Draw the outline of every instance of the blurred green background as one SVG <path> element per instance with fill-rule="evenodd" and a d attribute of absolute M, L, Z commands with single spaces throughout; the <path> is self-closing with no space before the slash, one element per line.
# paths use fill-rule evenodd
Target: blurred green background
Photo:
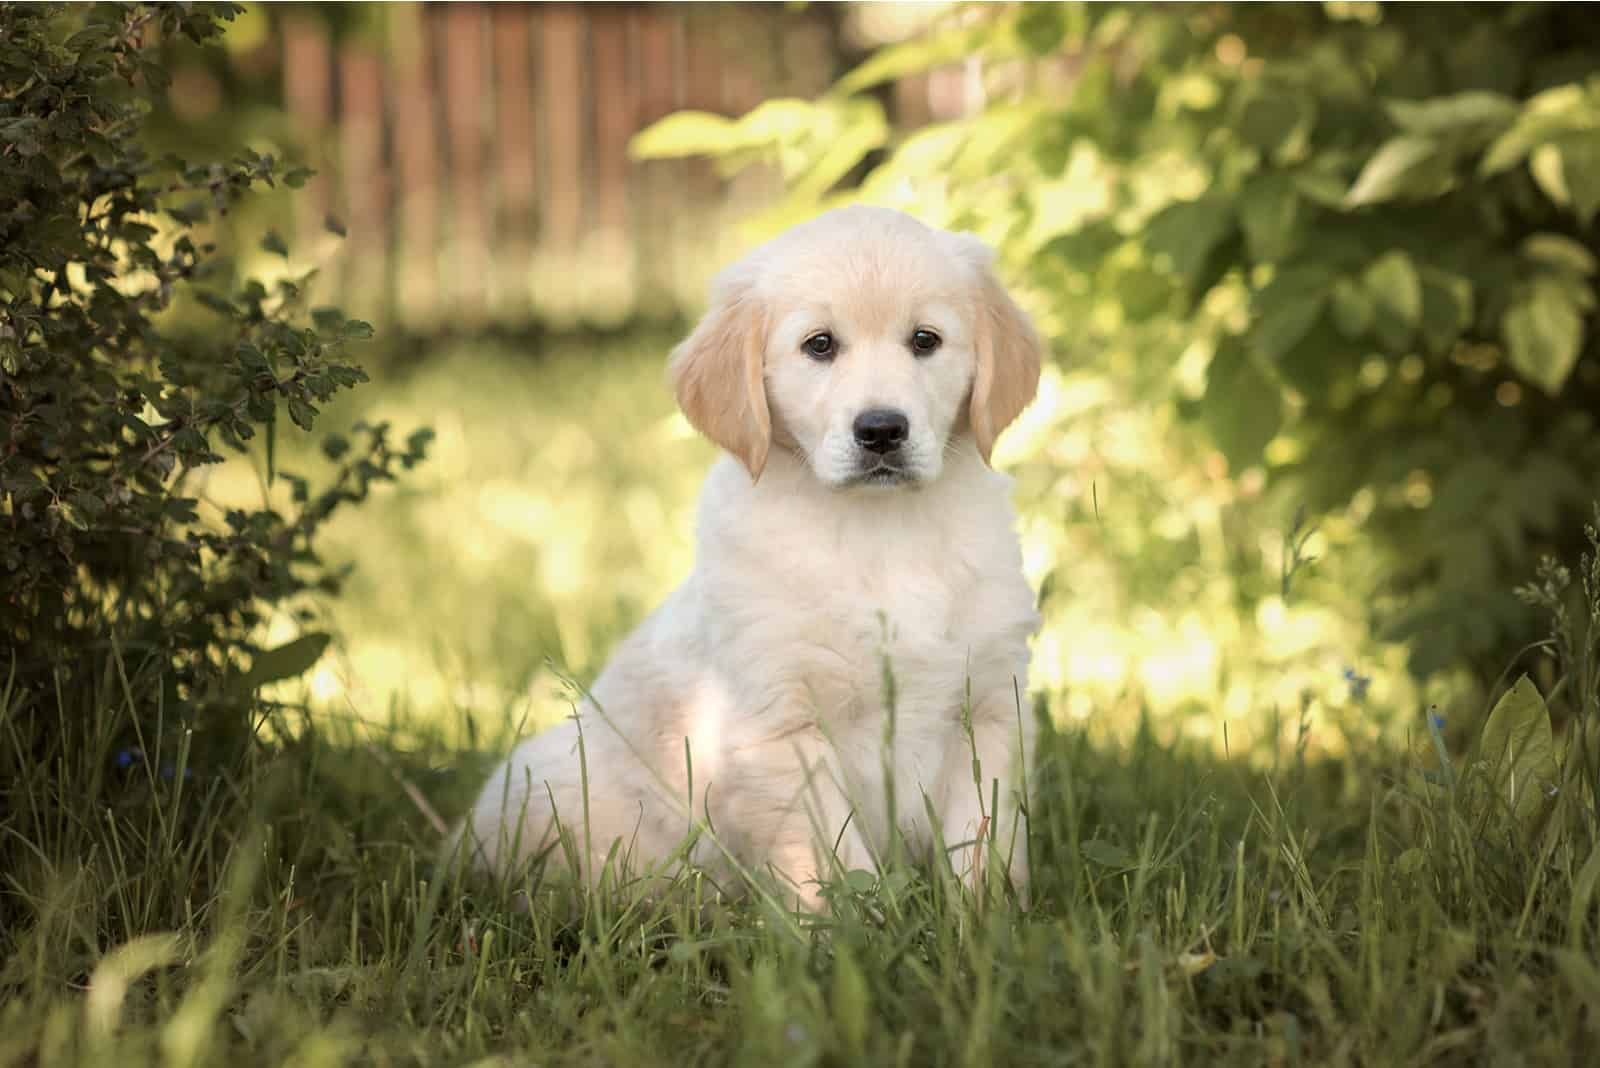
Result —
<path fill-rule="evenodd" d="M 380 326 L 361 359 L 376 380 L 330 414 L 329 431 L 366 417 L 437 429 L 431 460 L 404 484 L 338 521 L 322 550 L 357 564 L 343 596 L 327 605 L 340 638 L 304 686 L 320 715 L 441 725 L 480 745 L 564 713 L 568 678 L 591 679 L 614 642 L 688 572 L 694 495 L 712 452 L 675 412 L 662 376 L 665 353 L 695 313 L 707 277 L 754 239 L 835 203 L 863 197 L 985 235 L 1055 349 L 1036 403 L 1003 440 L 995 461 L 1015 477 L 1027 570 L 1044 606 L 1032 680 L 1058 719 L 1113 741 L 1141 728 L 1267 759 L 1289 747 L 1328 753 L 1406 737 L 1429 702 L 1468 712 L 1536 630 L 1511 589 L 1579 536 L 1600 471 L 1593 417 L 1600 405 L 1591 290 L 1600 188 L 1600 94 L 1594 21 L 1556 6 L 1485 6 L 1466 13 L 1350 3 L 1317 5 L 1139 7 L 1059 5 L 278 5 L 249 8 L 219 49 L 172 45 L 178 70 L 154 134 L 195 158 L 245 145 L 308 162 L 320 172 L 305 196 L 263 199 L 233 221 L 246 234 L 270 225 L 291 250 L 241 249 L 243 275 L 321 267 L 318 297 Z M 288 492 L 251 456 L 208 472 L 202 496 L 218 508 Z M 280 467 L 315 467 L 314 443 L 301 442 Z"/>

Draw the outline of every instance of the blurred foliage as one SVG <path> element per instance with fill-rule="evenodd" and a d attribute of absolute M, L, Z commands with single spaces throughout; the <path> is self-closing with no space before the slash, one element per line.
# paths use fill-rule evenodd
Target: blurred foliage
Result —
<path fill-rule="evenodd" d="M 1542 549 L 1566 550 L 1600 485 L 1600 344 L 1593 323 L 1600 180 L 1600 23 L 1565 5 L 1331 5 L 984 5 L 954 7 L 918 37 L 881 49 L 820 99 L 769 101 L 736 121 L 680 112 L 639 136 L 641 155 L 713 154 L 735 168 L 759 157 L 780 163 L 792 194 L 754 224 L 758 235 L 858 197 L 904 208 L 935 224 L 975 230 L 991 240 L 1058 352 L 1057 369 L 1011 444 L 1024 494 L 1050 563 L 1047 582 L 1091 603 L 1045 652 L 1080 659 L 1098 619 L 1146 614 L 1149 631 L 1191 626 L 1187 655 L 1205 660 L 1237 624 L 1270 647 L 1293 628 L 1291 594 L 1406 647 L 1412 675 L 1441 681 L 1462 664 L 1482 683 L 1501 670 L 1533 623 L 1511 592 Z M 981 80 L 985 104 L 974 116 L 905 132 L 889 129 L 880 97 L 886 81 L 956 61 Z M 1303 653 L 1359 652 L 1325 619 Z M 1267 536 L 1302 509 L 1316 522 L 1314 539 Z M 1297 539 L 1316 564 L 1296 582 L 1284 547 Z M 1111 576 L 1127 577 L 1121 604 L 1102 592 Z M 1067 669 L 1058 681 L 1085 681 L 1093 672 Z"/>
<path fill-rule="evenodd" d="M 89 7 L 2 4 L 0 13 L 0 394 L 0 564 L 5 576 L 0 621 L 13 730 L 36 731 L 41 757 L 78 739 L 76 718 L 109 701 L 127 707 L 146 747 L 157 732 L 188 730 L 186 745 L 233 745 L 248 736 L 255 689 L 308 668 L 327 640 L 315 634 L 279 648 L 263 648 L 259 631 L 275 607 L 310 618 L 302 593 L 336 589 L 340 571 L 319 557 L 315 540 L 330 515 L 421 458 L 425 433 L 396 445 L 381 425 L 324 444 L 337 469 L 326 487 L 275 469 L 275 446 L 284 420 L 309 431 L 323 402 L 366 377 L 345 353 L 347 342 L 370 336 L 370 327 L 331 308 L 306 308 L 305 278 L 233 285 L 208 225 L 257 187 L 300 184 L 307 173 L 248 150 L 223 163 L 190 165 L 173 157 L 151 160 L 140 137 L 149 93 L 168 73 L 143 46 L 156 36 L 213 39 L 233 5 L 100 5 Z M 267 473 L 290 489 L 288 509 L 240 508 L 206 515 L 190 490 L 197 472 L 259 437 L 265 441 Z M 213 324 L 202 333 L 175 329 L 170 312 L 181 301 L 206 310 Z M 261 247 L 283 256 L 283 241 L 269 231 Z"/>

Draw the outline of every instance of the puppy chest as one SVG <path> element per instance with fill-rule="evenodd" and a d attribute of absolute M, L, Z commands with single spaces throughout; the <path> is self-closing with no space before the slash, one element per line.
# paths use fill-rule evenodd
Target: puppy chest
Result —
<path fill-rule="evenodd" d="M 747 615 L 737 634 L 729 634 L 737 656 L 729 668 L 742 671 L 758 689 L 792 693 L 815 706 L 815 711 L 826 716 L 876 716 L 891 686 L 900 710 L 949 709 L 958 706 L 974 640 L 981 642 L 969 620 L 972 598 L 941 584 L 906 576 L 896 584 L 883 575 L 876 581 L 860 580 L 846 584 L 792 590 L 782 601 L 768 602 L 765 613 Z"/>

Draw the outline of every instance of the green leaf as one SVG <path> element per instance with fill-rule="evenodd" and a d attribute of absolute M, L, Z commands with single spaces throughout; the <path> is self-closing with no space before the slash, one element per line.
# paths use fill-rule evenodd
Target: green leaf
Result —
<path fill-rule="evenodd" d="M 1137 859 L 1123 848 L 1113 843 L 1099 839 L 1091 839 L 1081 844 L 1080 851 L 1084 858 L 1102 867 L 1117 869 L 1132 869 L 1138 866 Z"/>
<path fill-rule="evenodd" d="M 312 668 L 321 657 L 331 641 L 331 635 L 314 631 L 273 649 L 262 651 L 255 656 L 251 668 L 243 678 L 242 687 L 248 691 L 271 683 L 300 676 Z"/>
<path fill-rule="evenodd" d="M 1558 395 L 1573 369 L 1581 348 L 1583 329 L 1581 307 L 1571 289 L 1551 277 L 1540 277 L 1519 289 L 1501 324 L 1509 362 L 1519 375 L 1553 396 Z"/>
<path fill-rule="evenodd" d="M 1345 207 L 1350 208 L 1379 203 L 1432 189 L 1437 172 L 1439 145 L 1431 139 L 1406 135 L 1390 139 L 1369 159 L 1344 199 Z"/>
<path fill-rule="evenodd" d="M 311 431 L 317 410 L 314 406 L 298 397 L 288 397 L 287 404 L 290 416 L 294 423 L 303 430 Z"/>
<path fill-rule="evenodd" d="M 1174 203 L 1155 215 L 1146 226 L 1144 241 L 1148 253 L 1155 259 L 1167 258 L 1173 272 L 1186 279 L 1191 279 L 1200 272 L 1211 252 L 1233 233 L 1235 222 L 1231 204 L 1220 195 L 1210 195 L 1197 200 Z"/>
<path fill-rule="evenodd" d="M 318 332 L 332 334 L 341 331 L 345 322 L 345 317 L 339 308 L 331 306 L 319 306 L 312 309 L 310 314 L 314 327 Z"/>
<path fill-rule="evenodd" d="M 1304 95 L 1284 86 L 1258 86 L 1249 93 L 1239 108 L 1234 128 L 1240 140 L 1270 156 L 1281 148 L 1309 115 L 1311 103 Z"/>
<path fill-rule="evenodd" d="M 634 136 L 629 146 L 630 154 L 637 159 L 657 159 L 722 153 L 737 145 L 736 122 L 725 117 L 704 111 L 685 110 L 672 113 Z"/>
<path fill-rule="evenodd" d="M 1594 275 L 1600 267 L 1593 252 L 1583 244 L 1565 235 L 1545 232 L 1531 235 L 1523 242 L 1520 252 L 1529 259 L 1536 260 L 1565 272 L 1582 276 Z"/>
<path fill-rule="evenodd" d="M 1502 94 L 1478 90 L 1470 90 L 1456 94 L 1419 100 L 1392 100 L 1385 105 L 1393 122 L 1405 133 L 1424 136 L 1463 135 L 1473 139 L 1487 140 L 1514 121 L 1519 111 L 1518 101 Z"/>
<path fill-rule="evenodd" d="M 1479 172 L 1486 177 L 1500 173 L 1522 162 L 1538 147 L 1569 133 L 1592 132 L 1600 121 L 1600 110 L 1579 85 L 1569 84 L 1541 92 L 1527 102 L 1515 122 L 1490 145 L 1479 165 Z"/>
<path fill-rule="evenodd" d="M 1600 210 L 1600 133 L 1590 133 L 1563 139 L 1559 146 L 1564 181 L 1571 198 L 1571 208 L 1584 228 L 1590 227 Z"/>
<path fill-rule="evenodd" d="M 1430 351 L 1440 354 L 1447 353 L 1472 323 L 1474 315 L 1474 295 L 1471 281 L 1461 276 L 1430 268 L 1422 271 L 1422 309 L 1420 332 Z"/>
<path fill-rule="evenodd" d="M 1423 299 L 1420 277 L 1409 256 L 1402 251 L 1394 250 L 1381 256 L 1371 264 L 1363 274 L 1362 283 L 1374 307 L 1374 331 L 1385 346 L 1394 351 L 1402 350 L 1409 344 L 1421 320 Z"/>
<path fill-rule="evenodd" d="M 260 242 L 260 247 L 265 251 L 287 258 L 289 250 L 281 237 L 275 229 L 269 229 Z"/>
<path fill-rule="evenodd" d="M 1235 337 L 1220 342 L 1208 372 L 1206 391 L 1201 401 L 1202 417 L 1211 435 L 1235 472 L 1241 471 L 1259 461 L 1266 446 L 1276 435 L 1282 424 L 1282 397 L 1280 387 L 1262 371 Z"/>
<path fill-rule="evenodd" d="M 1279 173 L 1271 173 L 1248 182 L 1241 191 L 1238 203 L 1239 219 L 1251 257 L 1260 261 L 1275 261 L 1288 255 L 1292 247 L 1292 238 L 1299 215 L 1300 199 L 1294 179 Z"/>
<path fill-rule="evenodd" d="M 1067 36 L 1069 16 L 1076 14 L 1064 5 L 1046 4 L 1024 4 L 1017 19 L 1015 30 L 1017 37 L 1028 51 L 1034 55 L 1041 56 L 1054 52 Z"/>
<path fill-rule="evenodd" d="M 1352 339 L 1360 338 L 1371 328 L 1375 315 L 1375 307 L 1372 299 L 1361 285 L 1348 278 L 1340 278 L 1334 284 L 1330 292 L 1329 306 L 1334 324 L 1345 337 Z"/>
<path fill-rule="evenodd" d="M 1529 158 L 1529 169 L 1538 185 L 1555 204 L 1562 207 L 1570 207 L 1572 198 L 1567 186 L 1563 169 L 1563 161 L 1558 147 L 1552 144 L 1542 144 L 1533 149 Z"/>
<path fill-rule="evenodd" d="M 829 92 L 836 96 L 847 96 L 886 82 L 962 60 L 981 50 L 986 50 L 986 58 L 996 58 L 999 52 L 1016 53 L 1017 47 L 986 49 L 995 36 L 995 26 L 986 20 L 952 30 L 937 31 L 880 49 L 838 81 Z"/>
<path fill-rule="evenodd" d="M 1525 673 L 1497 702 L 1484 726 L 1480 741 L 1479 757 L 1487 764 L 1497 794 L 1524 827 L 1532 827 L 1547 809 L 1559 778 L 1549 714 L 1545 702 Z"/>
<path fill-rule="evenodd" d="M 1334 278 L 1332 270 L 1319 262 L 1312 261 L 1279 269 L 1270 282 L 1252 295 L 1251 301 L 1252 323 L 1250 338 L 1257 351 L 1271 360 L 1276 360 L 1290 350 L 1306 333 L 1319 317 L 1328 298 Z"/>

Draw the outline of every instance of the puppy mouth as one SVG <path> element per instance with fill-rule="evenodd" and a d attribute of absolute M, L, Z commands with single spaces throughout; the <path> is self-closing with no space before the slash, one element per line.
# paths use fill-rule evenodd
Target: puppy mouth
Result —
<path fill-rule="evenodd" d="M 896 457 L 880 457 L 863 463 L 862 467 L 850 480 L 851 484 L 877 486 L 892 486 L 916 483 L 919 479 L 905 466 L 903 461 Z"/>

